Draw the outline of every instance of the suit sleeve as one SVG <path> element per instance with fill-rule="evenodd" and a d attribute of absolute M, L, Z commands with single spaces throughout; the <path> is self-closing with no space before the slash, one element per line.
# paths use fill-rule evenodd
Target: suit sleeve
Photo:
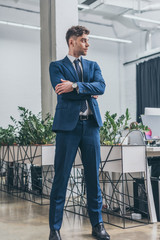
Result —
<path fill-rule="evenodd" d="M 86 95 L 88 94 L 93 95 L 102 95 L 104 93 L 105 87 L 105 83 L 103 78 L 101 72 L 100 68 L 96 62 L 95 61 L 94 69 L 94 73 L 92 82 L 78 82 L 79 94 Z"/>
<path fill-rule="evenodd" d="M 55 62 L 51 62 L 50 67 L 49 65 L 49 70 L 51 83 L 55 91 L 55 89 L 56 85 L 60 83 L 61 83 L 61 79 L 62 79 L 66 80 L 65 79 L 64 75 L 59 65 Z M 79 95 L 75 89 L 74 91 L 67 93 L 61 94 L 61 95 L 63 99 L 78 100 L 86 100 L 90 98 L 92 96 L 89 94 L 85 94 L 85 95 L 80 93 Z"/>

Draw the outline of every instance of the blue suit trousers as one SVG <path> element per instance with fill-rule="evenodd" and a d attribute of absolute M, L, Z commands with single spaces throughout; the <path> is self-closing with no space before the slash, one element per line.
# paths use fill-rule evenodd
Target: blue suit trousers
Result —
<path fill-rule="evenodd" d="M 88 211 L 92 227 L 99 223 L 103 222 L 101 213 L 102 207 L 102 199 L 100 187 L 99 182 L 99 175 L 100 153 L 100 146 L 99 127 L 94 119 L 90 119 L 88 120 L 79 120 L 74 130 L 70 131 L 63 131 L 57 132 L 56 141 L 55 166 L 55 175 L 52 187 L 50 198 L 50 202 L 49 221 L 51 230 L 59 230 L 61 227 L 63 216 L 63 211 L 65 200 L 67 185 L 71 170 L 78 148 L 79 147 L 81 151 L 82 161 L 84 168 L 85 179 L 87 190 L 87 201 Z"/>

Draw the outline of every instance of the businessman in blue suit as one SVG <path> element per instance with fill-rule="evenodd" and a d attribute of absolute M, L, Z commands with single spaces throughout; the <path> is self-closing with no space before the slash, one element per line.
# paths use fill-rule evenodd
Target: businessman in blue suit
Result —
<path fill-rule="evenodd" d="M 50 233 L 49 240 L 61 240 L 60 231 L 63 215 L 63 210 L 67 186 L 70 173 L 78 148 L 81 150 L 82 162 L 84 167 L 84 171 L 87 190 L 87 199 L 88 211 L 92 228 L 92 235 L 98 239 L 105 239 L 109 240 L 110 238 L 104 227 L 101 211 L 102 207 L 102 199 L 99 181 L 100 146 L 99 128 L 102 126 L 102 122 L 97 101 L 98 95 L 103 95 L 105 88 L 105 83 L 98 65 L 96 62 L 83 59 L 82 56 L 86 56 L 89 45 L 88 38 L 89 30 L 81 26 L 73 26 L 66 32 L 66 39 L 69 49 L 69 53 L 63 60 L 51 62 L 50 67 L 50 76 L 52 85 L 57 95 L 57 103 L 53 125 L 53 129 L 56 133 L 55 171 L 55 175 L 50 196 L 50 209 L 49 213 Z"/>

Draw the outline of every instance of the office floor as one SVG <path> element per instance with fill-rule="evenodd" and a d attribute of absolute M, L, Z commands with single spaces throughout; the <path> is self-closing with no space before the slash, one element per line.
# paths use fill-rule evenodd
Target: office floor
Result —
<path fill-rule="evenodd" d="M 12 196 L 2 192 L 0 192 L 0 239 L 3 240 L 48 240 L 49 229 L 48 224 L 48 206 L 40 206 L 36 204 L 30 202 L 15 198 Z M 140 227 L 126 229 L 122 229 L 106 224 L 105 225 L 106 228 L 111 237 L 111 240 L 160 240 L 160 223 L 155 224 L 151 224 Z M 94 239 L 91 235 L 91 227 L 88 219 L 69 213 L 64 212 L 64 219 L 61 231 L 62 240 L 77 240 Z"/>

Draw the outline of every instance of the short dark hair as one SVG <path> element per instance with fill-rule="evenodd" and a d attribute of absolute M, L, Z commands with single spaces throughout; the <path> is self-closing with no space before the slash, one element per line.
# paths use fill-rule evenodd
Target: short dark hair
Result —
<path fill-rule="evenodd" d="M 78 26 L 73 26 L 70 28 L 68 30 L 66 34 L 66 40 L 68 45 L 69 45 L 69 41 L 70 37 L 74 36 L 78 37 L 84 35 L 82 34 L 87 34 L 87 36 L 90 32 L 86 27 L 77 25 Z"/>

